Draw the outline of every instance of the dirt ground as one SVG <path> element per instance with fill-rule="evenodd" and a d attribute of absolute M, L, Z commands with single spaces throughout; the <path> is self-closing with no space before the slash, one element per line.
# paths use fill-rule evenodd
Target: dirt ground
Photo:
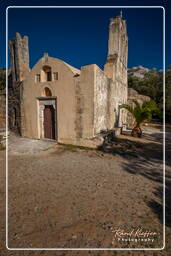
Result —
<path fill-rule="evenodd" d="M 134 139 L 127 134 L 122 135 L 109 145 L 104 145 L 97 150 L 59 145 L 49 142 L 41 144 L 14 137 L 9 138 L 8 181 L 8 247 L 13 248 L 123 248 L 127 247 L 138 248 L 159 248 L 163 246 L 162 202 L 163 194 L 162 137 L 154 134 L 161 134 L 161 127 L 155 127 L 156 131 L 147 128 L 142 139 Z M 70 255 L 90 255 L 94 256 L 107 255 L 135 255 L 142 256 L 171 255 L 171 158 L 169 158 L 171 151 L 171 142 L 168 136 L 166 143 L 167 147 L 166 164 L 166 215 L 167 219 L 166 228 L 166 249 L 158 251 L 94 251 L 90 250 L 84 251 L 22 251 L 14 251 L 5 249 L 5 151 L 0 151 L 0 162 L 3 170 L 0 177 L 1 185 L 1 207 L 0 211 L 1 217 L 1 256 L 12 255 L 38 255 L 57 255 L 61 256 Z M 121 229 L 126 232 L 139 229 L 146 231 L 155 232 L 154 241 L 147 242 L 143 241 L 135 242 L 117 241 L 116 229 Z"/>

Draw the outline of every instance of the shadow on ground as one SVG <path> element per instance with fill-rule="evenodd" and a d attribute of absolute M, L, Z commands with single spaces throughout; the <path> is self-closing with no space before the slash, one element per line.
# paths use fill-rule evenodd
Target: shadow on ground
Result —
<path fill-rule="evenodd" d="M 157 183 L 157 187 L 154 193 L 156 200 L 153 199 L 147 202 L 147 204 L 157 216 L 161 224 L 163 224 L 163 144 L 161 140 L 154 141 L 150 138 L 146 138 L 145 142 L 143 138 L 142 141 L 138 140 L 134 140 L 130 137 L 123 138 L 123 135 L 122 138 L 110 138 L 106 139 L 102 145 L 98 149 L 103 152 L 110 154 L 118 155 L 129 161 L 124 161 L 123 166 L 123 170 L 135 175 L 141 175 Z M 171 158 L 169 157 L 171 154 L 171 141 L 167 139 L 166 144 L 166 197 L 166 202 L 165 206 L 166 212 L 166 225 L 171 228 L 171 207 L 170 209 L 171 201 Z"/>
<path fill-rule="evenodd" d="M 163 199 L 163 186 L 159 186 L 154 193 L 156 196 L 162 200 L 162 202 L 160 203 L 154 200 L 149 201 L 148 204 L 148 205 L 158 217 L 161 223 L 163 224 Z M 165 210 L 166 222 L 166 226 L 171 227 L 171 207 L 170 209 L 171 201 L 171 180 L 166 180 L 165 195 L 166 193 L 165 204 Z"/>

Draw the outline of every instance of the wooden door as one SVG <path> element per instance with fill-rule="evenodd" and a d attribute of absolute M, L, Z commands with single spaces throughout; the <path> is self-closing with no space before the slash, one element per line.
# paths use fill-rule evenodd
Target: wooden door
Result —
<path fill-rule="evenodd" d="M 53 106 L 54 105 L 45 105 L 44 112 L 44 138 L 53 139 L 55 139 L 55 110 Z"/>

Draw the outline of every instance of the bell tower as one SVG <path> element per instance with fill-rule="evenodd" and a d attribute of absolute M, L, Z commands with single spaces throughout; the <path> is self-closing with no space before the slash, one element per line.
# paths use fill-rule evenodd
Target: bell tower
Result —
<path fill-rule="evenodd" d="M 110 91 L 110 96 L 111 116 L 115 116 L 114 127 L 123 127 L 124 124 L 126 124 L 127 111 L 123 109 L 120 109 L 120 105 L 127 103 L 128 92 L 127 71 L 128 49 L 128 39 L 127 32 L 126 21 L 122 19 L 122 13 L 114 18 L 110 19 L 109 30 L 108 49 L 108 53 L 106 62 L 104 68 L 104 72 L 109 79 L 111 84 Z"/>
<path fill-rule="evenodd" d="M 108 54 L 106 63 L 104 68 L 104 72 L 105 72 L 107 76 L 113 80 L 117 79 L 121 79 L 125 81 L 126 82 L 124 78 L 127 77 L 127 69 L 128 49 L 128 39 L 127 34 L 126 21 L 122 19 L 122 12 L 120 15 L 110 19 L 109 30 L 108 50 Z"/>
<path fill-rule="evenodd" d="M 29 56 L 28 41 L 28 37 L 26 36 L 22 37 L 19 33 L 16 33 L 16 37 L 13 39 L 9 41 L 9 45 L 11 56 L 11 62 L 12 80 L 14 86 L 14 83 L 22 81 L 25 79 L 27 73 L 30 71 L 29 66 Z"/>

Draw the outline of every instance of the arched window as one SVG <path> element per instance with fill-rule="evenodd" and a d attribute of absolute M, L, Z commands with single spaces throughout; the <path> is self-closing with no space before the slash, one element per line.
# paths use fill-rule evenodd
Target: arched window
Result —
<path fill-rule="evenodd" d="M 52 96 L 52 94 L 51 90 L 47 87 L 44 88 L 43 96 L 50 97 L 48 96 Z"/>
<path fill-rule="evenodd" d="M 44 67 L 43 65 L 42 72 L 41 81 L 44 82 L 48 81 L 52 81 L 52 71 L 50 66 L 46 65 Z"/>

